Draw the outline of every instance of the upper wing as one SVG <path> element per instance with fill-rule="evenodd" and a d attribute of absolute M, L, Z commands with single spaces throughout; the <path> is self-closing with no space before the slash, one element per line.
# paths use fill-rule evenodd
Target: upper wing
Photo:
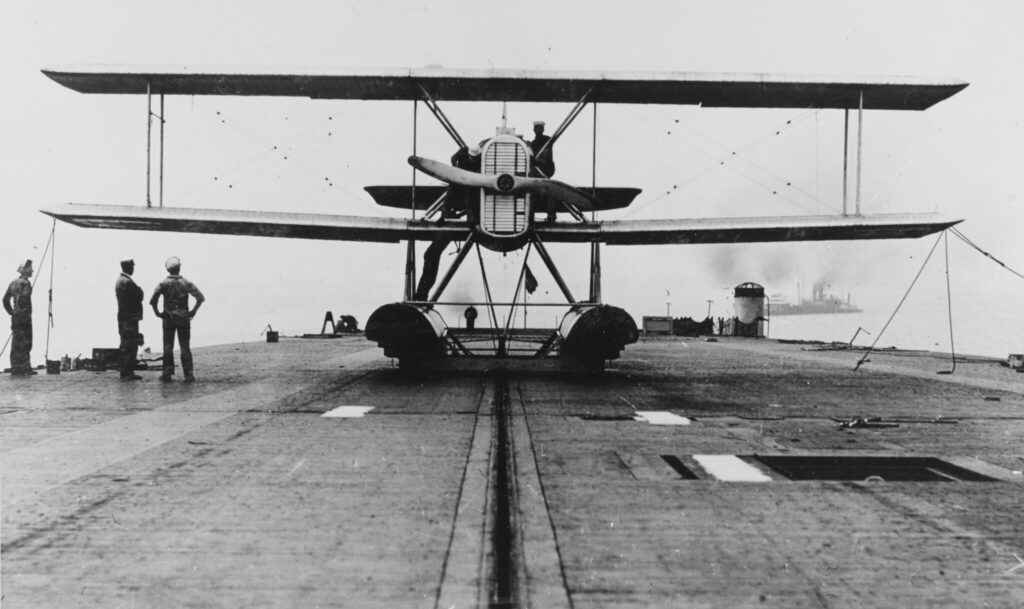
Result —
<path fill-rule="evenodd" d="M 858 108 L 862 92 L 864 109 L 923 110 L 967 87 L 964 81 L 890 76 L 852 78 L 790 75 L 675 72 L 613 72 L 510 70 L 468 70 L 433 68 L 360 70 L 301 70 L 290 73 L 269 69 L 248 70 L 207 68 L 101 65 L 45 68 L 43 73 L 62 85 L 83 93 L 112 93 L 206 95 L 291 96 L 331 99 L 422 100 L 426 91 L 434 100 L 479 101 L 574 102 L 585 96 L 592 103 L 682 104 L 724 107 L 827 108 Z"/>
<path fill-rule="evenodd" d="M 388 218 L 270 212 L 176 208 L 157 208 L 105 205 L 66 204 L 41 210 L 47 215 L 78 226 L 99 228 L 240 235 L 333 240 L 383 242 L 398 242 L 402 240 L 465 239 L 469 233 L 468 227 L 456 222 L 440 225 L 428 222 Z"/>
<path fill-rule="evenodd" d="M 945 219 L 936 214 L 886 214 L 882 215 L 842 216 L 798 216 L 790 217 L 691 219 L 593 222 L 586 224 L 538 225 L 536 229 L 538 235 L 546 242 L 601 242 L 613 245 L 693 244 L 839 240 L 906 238 L 916 238 L 943 230 L 962 221 Z"/>

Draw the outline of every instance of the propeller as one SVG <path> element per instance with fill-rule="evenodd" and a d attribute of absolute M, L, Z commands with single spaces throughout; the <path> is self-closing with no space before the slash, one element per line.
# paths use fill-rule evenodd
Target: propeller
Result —
<path fill-rule="evenodd" d="M 563 182 L 546 178 L 537 178 L 504 174 L 491 175 L 468 171 L 440 162 L 417 156 L 410 156 L 408 161 L 410 165 L 422 172 L 446 183 L 488 189 L 499 193 L 517 195 L 526 193 L 540 195 L 547 198 L 568 203 L 581 210 L 590 211 L 599 206 L 597 200 L 587 192 Z"/>

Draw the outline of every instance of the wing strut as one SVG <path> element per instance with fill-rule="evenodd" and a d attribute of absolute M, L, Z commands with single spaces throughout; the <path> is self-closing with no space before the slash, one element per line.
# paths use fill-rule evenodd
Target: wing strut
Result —
<path fill-rule="evenodd" d="M 461 265 L 468 254 L 471 248 L 475 243 L 475 234 L 471 232 L 469 236 L 464 242 L 455 260 L 448 269 L 445 274 L 430 300 L 432 302 L 437 302 L 458 269 Z"/>
<path fill-rule="evenodd" d="M 864 94 L 862 88 L 859 93 L 858 117 L 857 154 L 857 180 L 856 187 L 855 212 L 858 217 L 861 213 L 861 197 L 862 147 L 863 123 L 863 112 Z"/>
<path fill-rule="evenodd" d="M 577 302 L 564 280 L 561 276 L 550 255 L 541 241 L 535 232 L 531 232 L 529 240 L 533 243 L 548 269 L 554 279 L 570 304 L 576 304 Z"/>
<path fill-rule="evenodd" d="M 857 134 L 856 179 L 855 194 L 855 216 L 861 216 L 862 152 L 863 128 L 864 90 L 860 88 L 858 97 Z M 848 178 L 849 170 L 848 165 L 849 143 L 849 108 L 844 108 L 843 185 L 843 195 L 842 214 L 845 218 L 848 214 Z"/>
<path fill-rule="evenodd" d="M 421 83 L 416 83 L 422 93 L 424 98 L 424 103 L 428 109 L 432 112 L 442 126 L 457 144 L 461 148 L 468 146 L 458 133 L 454 126 L 443 112 L 438 104 Z M 446 201 L 447 195 L 447 190 L 429 208 L 424 215 L 424 219 L 429 219 L 441 210 Z"/>
<path fill-rule="evenodd" d="M 601 275 L 600 252 L 600 244 L 597 240 L 591 243 L 590 268 L 590 283 L 589 298 L 590 302 L 597 303 L 601 303 Z M 597 131 L 598 114 L 597 109 L 597 104 L 593 103 L 592 156 L 592 193 L 596 196 L 597 188 L 596 183 Z M 596 220 L 596 211 L 592 211 L 591 216 L 591 220 Z"/>
<path fill-rule="evenodd" d="M 147 108 L 146 179 L 146 201 L 147 207 L 152 208 L 151 188 L 152 184 L 152 140 L 153 120 L 155 116 L 159 121 L 160 125 L 159 132 L 159 167 L 158 178 L 159 182 L 158 197 L 159 208 L 163 206 L 164 158 L 164 137 L 165 113 L 164 94 L 160 92 L 159 103 L 159 115 L 154 114 L 152 107 L 152 92 L 151 81 L 147 78 L 146 85 Z"/>
<path fill-rule="evenodd" d="M 541 149 L 536 156 L 540 156 L 557 141 L 568 127 L 582 111 L 585 107 L 588 99 L 596 87 L 592 85 L 575 105 L 550 138 Z M 578 221 L 583 224 L 587 223 L 586 218 L 578 208 L 570 202 L 562 201 L 563 205 L 570 214 Z M 542 177 L 549 178 L 539 168 L 535 169 Z"/>
<path fill-rule="evenodd" d="M 436 117 L 442 126 L 458 145 L 461 148 L 466 146 L 465 142 L 458 133 L 450 121 L 440 108 L 437 103 L 422 84 L 417 83 L 424 97 L 424 102 L 427 107 Z"/>
<path fill-rule="evenodd" d="M 540 156 L 560 138 L 563 133 L 579 114 L 587 104 L 587 100 L 594 90 L 594 86 L 591 86 L 574 107 L 552 135 L 550 139 L 536 155 Z"/>
<path fill-rule="evenodd" d="M 409 301 L 413 300 L 415 297 L 416 282 L 415 241 L 411 238 L 407 243 L 406 260 L 404 288 L 404 300 Z"/>
<path fill-rule="evenodd" d="M 445 190 L 426 211 L 423 218 L 425 220 L 429 220 L 443 208 L 447 198 L 447 190 Z"/>
<path fill-rule="evenodd" d="M 414 239 L 409 239 L 407 243 L 406 256 L 406 263 L 404 287 L 404 299 L 408 301 L 415 298 L 416 284 L 416 247 Z M 414 154 L 417 150 L 418 140 L 418 101 L 414 99 L 413 104 L 412 129 L 412 147 Z M 414 171 L 412 177 L 410 196 L 411 219 L 415 221 L 416 176 Z"/>

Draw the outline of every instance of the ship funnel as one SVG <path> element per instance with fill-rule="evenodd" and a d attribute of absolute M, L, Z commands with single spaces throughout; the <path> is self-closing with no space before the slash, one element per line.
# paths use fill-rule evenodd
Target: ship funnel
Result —
<path fill-rule="evenodd" d="M 752 282 L 746 282 L 734 288 L 734 306 L 733 335 L 762 338 L 766 337 L 765 326 L 765 292 L 763 286 Z"/>

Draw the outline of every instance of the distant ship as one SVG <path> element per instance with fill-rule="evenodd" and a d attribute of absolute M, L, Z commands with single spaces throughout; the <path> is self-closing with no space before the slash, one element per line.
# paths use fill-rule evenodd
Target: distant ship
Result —
<path fill-rule="evenodd" d="M 769 316 L 824 314 L 853 313 L 863 312 L 861 309 L 852 304 L 849 294 L 845 300 L 832 294 L 828 294 L 824 291 L 828 284 L 824 279 L 813 284 L 812 299 L 802 299 L 799 304 L 788 302 L 785 296 L 779 292 L 769 295 Z"/>

